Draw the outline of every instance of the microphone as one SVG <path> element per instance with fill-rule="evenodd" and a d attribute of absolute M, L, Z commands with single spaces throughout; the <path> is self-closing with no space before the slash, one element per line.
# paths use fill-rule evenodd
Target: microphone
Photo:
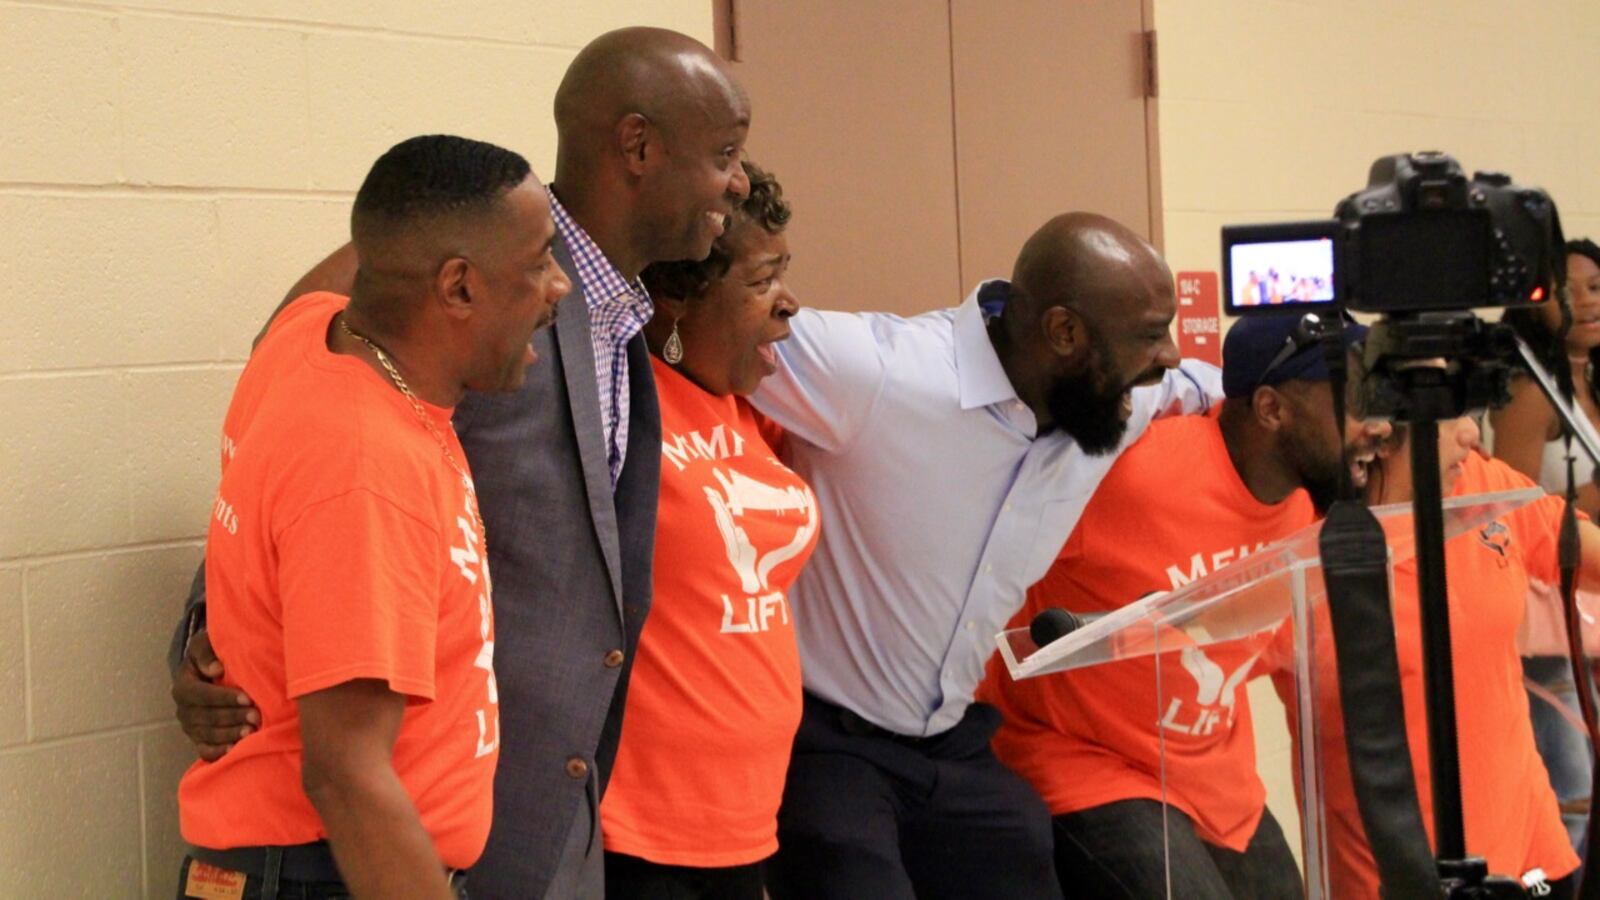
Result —
<path fill-rule="evenodd" d="M 1043 647 L 1079 629 L 1090 622 L 1099 618 L 1100 614 L 1077 614 L 1059 607 L 1051 607 L 1043 610 L 1032 619 L 1029 628 L 1029 634 L 1036 647 Z"/>

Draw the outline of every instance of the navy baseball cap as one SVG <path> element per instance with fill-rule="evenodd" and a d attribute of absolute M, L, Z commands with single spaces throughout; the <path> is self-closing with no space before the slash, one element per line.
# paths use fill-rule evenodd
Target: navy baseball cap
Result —
<path fill-rule="evenodd" d="M 1230 326 L 1223 344 L 1223 385 L 1225 396 L 1232 398 L 1248 397 L 1257 387 L 1276 385 L 1290 380 L 1311 381 L 1327 381 L 1329 375 L 1319 339 L 1309 336 L 1309 330 L 1301 327 L 1302 317 L 1293 315 L 1245 316 Z M 1346 319 L 1342 331 L 1343 342 L 1347 351 L 1367 335 L 1367 327 Z"/>

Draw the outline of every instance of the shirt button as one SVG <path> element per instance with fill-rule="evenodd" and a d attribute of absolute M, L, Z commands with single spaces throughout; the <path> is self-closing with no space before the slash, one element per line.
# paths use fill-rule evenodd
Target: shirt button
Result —
<path fill-rule="evenodd" d="M 588 763 L 580 757 L 575 756 L 568 759 L 565 765 L 566 774 L 575 779 L 583 779 L 587 776 L 589 769 Z"/>
<path fill-rule="evenodd" d="M 1011 502 L 1007 502 L 1003 504 L 1003 511 L 1009 512 L 1011 510 L 1012 506 Z"/>
<path fill-rule="evenodd" d="M 991 573 L 993 568 L 992 564 L 986 564 L 984 567 L 984 573 Z"/>
<path fill-rule="evenodd" d="M 614 649 L 605 655 L 603 662 L 604 666 L 608 668 L 617 668 L 623 663 L 625 656 L 622 650 L 618 649 Z"/>
<path fill-rule="evenodd" d="M 965 626 L 966 630 L 970 631 L 975 630 L 976 626 L 976 622 L 968 621 Z"/>

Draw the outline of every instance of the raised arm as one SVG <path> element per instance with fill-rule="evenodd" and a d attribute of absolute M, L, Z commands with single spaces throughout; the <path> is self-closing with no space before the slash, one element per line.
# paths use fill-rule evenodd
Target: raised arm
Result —
<path fill-rule="evenodd" d="M 325 827 L 339 871 L 355 898 L 410 897 L 453 898 L 443 866 L 416 809 L 391 761 L 406 706 L 406 697 L 391 691 L 385 681 L 362 678 L 299 697 L 298 702 L 303 748 L 302 784 Z"/>
<path fill-rule="evenodd" d="M 346 243 L 317 264 L 297 281 L 270 316 L 252 343 L 252 347 L 259 343 L 278 313 L 293 300 L 307 293 L 322 291 L 348 296 L 353 288 L 357 265 L 357 258 L 352 244 Z"/>
<path fill-rule="evenodd" d="M 885 364 L 868 316 L 847 313 L 803 310 L 792 319 L 792 337 L 777 345 L 778 372 L 764 380 L 750 401 L 757 409 L 791 435 L 831 452 L 841 450 L 852 442 L 865 423 L 884 385 Z"/>

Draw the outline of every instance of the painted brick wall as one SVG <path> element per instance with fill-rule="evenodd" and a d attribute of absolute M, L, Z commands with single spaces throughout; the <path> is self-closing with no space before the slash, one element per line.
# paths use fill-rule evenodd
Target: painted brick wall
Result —
<path fill-rule="evenodd" d="M 710 40 L 712 6 L 703 0 L 491 0 L 450 4 L 412 0 L 122 0 L 117 2 L 0 2 L 0 423 L 0 874 L 0 897 L 173 897 L 180 851 L 173 794 L 190 752 L 171 720 L 163 650 L 197 560 L 217 471 L 217 429 L 252 336 L 294 278 L 347 237 L 348 203 L 372 159 L 410 134 L 449 130 L 523 151 L 546 178 L 554 162 L 553 91 L 576 49 L 599 32 L 627 24 L 659 24 Z"/>

